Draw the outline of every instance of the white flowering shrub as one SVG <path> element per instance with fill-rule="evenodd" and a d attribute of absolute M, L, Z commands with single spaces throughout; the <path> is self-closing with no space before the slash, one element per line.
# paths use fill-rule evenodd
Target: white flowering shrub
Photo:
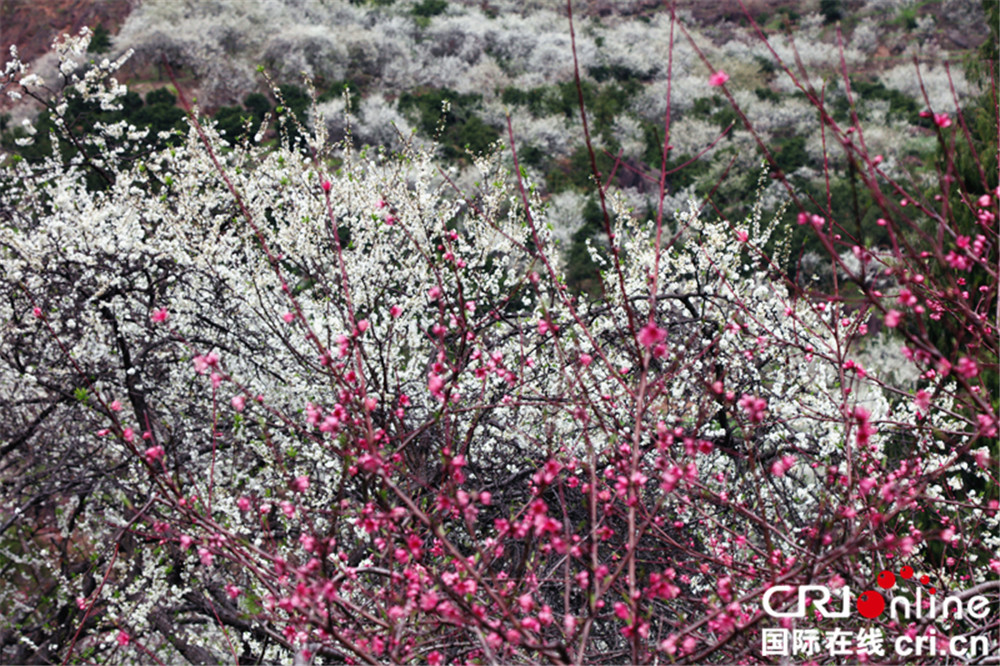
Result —
<path fill-rule="evenodd" d="M 879 159 L 827 117 L 827 132 L 864 167 L 863 186 L 876 193 L 888 241 L 867 244 L 841 221 L 809 210 L 793 187 L 785 201 L 825 251 L 830 281 L 785 272 L 794 252 L 780 214 L 764 215 L 775 188 L 759 180 L 761 198 L 744 219 L 726 220 L 694 197 L 668 197 L 661 182 L 652 220 L 631 214 L 642 195 L 599 189 L 605 246 L 590 245 L 603 298 L 589 301 L 566 288 L 553 222 L 579 208 L 577 196 L 560 196 L 548 210 L 532 182 L 498 155 L 468 157 L 479 177 L 452 179 L 421 146 L 385 138 L 372 124 L 393 110 L 377 97 L 360 106 L 360 132 L 397 152 L 330 141 L 342 102 L 322 106 L 300 142 L 230 144 L 190 106 L 188 129 L 172 146 L 138 153 L 136 128 L 100 125 L 82 137 L 68 121 L 55 126 L 85 150 L 35 163 L 11 158 L 0 172 L 0 451 L 3 467 L 0 615 L 10 619 L 1 647 L 4 661 L 372 662 L 762 663 L 763 595 L 777 585 L 870 588 L 878 572 L 906 565 L 932 576 L 941 591 L 996 588 L 997 508 L 996 307 L 996 190 L 942 211 L 878 171 Z M 60 45 L 68 86 L 109 107 L 124 93 L 109 62 L 78 70 L 87 35 Z M 61 118 L 64 91 L 47 100 L 15 57 L 3 69 L 3 93 L 39 97 Z M 354 66 L 385 71 L 377 39 L 362 34 L 346 45 Z M 539 58 L 567 40 L 543 34 L 543 50 L 503 56 L 549 80 Z M 943 628 L 996 642 L 988 618 L 949 618 Z M 693 117 L 676 124 L 675 150 L 710 130 Z M 865 629 L 867 619 L 802 619 L 823 631 Z M 884 626 L 890 636 L 927 634 L 942 618 Z M 924 217 L 939 223 L 938 241 L 924 232 Z M 579 44 L 585 65 L 596 57 L 587 40 Z M 724 71 L 704 83 L 726 92 Z M 949 131 L 951 117 L 937 116 L 934 131 Z"/>

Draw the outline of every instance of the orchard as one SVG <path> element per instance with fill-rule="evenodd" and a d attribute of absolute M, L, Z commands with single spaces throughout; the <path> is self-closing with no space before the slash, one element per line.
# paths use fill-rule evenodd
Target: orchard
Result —
<path fill-rule="evenodd" d="M 910 663 L 925 638 L 942 664 L 962 645 L 996 654 L 1000 580 L 998 496 L 998 293 L 997 72 L 988 69 L 979 99 L 939 107 L 926 97 L 919 113 L 938 144 L 935 179 L 914 178 L 870 152 L 843 64 L 849 119 L 838 122 L 815 81 L 773 48 L 772 63 L 810 107 L 828 157 L 848 164 L 876 222 L 869 228 L 834 214 L 829 198 L 796 188 L 731 91 L 735 76 L 711 61 L 671 13 L 669 38 L 701 57 L 701 85 L 731 108 L 733 121 L 760 144 L 755 197 L 742 217 L 729 219 L 709 193 L 672 208 L 666 183 L 675 139 L 668 85 L 657 172 L 640 174 L 657 197 L 652 216 L 637 216 L 608 173 L 630 167 L 593 144 L 571 6 L 564 26 L 586 172 L 602 241 L 584 245 L 599 275 L 583 290 L 567 283 L 568 268 L 541 185 L 523 165 L 517 123 L 508 115 L 495 143 L 465 158 L 475 177 L 455 179 L 432 144 L 392 126 L 382 128 L 387 147 L 365 147 L 352 140 L 349 97 L 323 120 L 314 94 L 309 124 L 287 111 L 249 119 L 246 133 L 223 132 L 174 79 L 184 129 L 151 130 L 109 119 L 80 130 L 71 109 L 117 110 L 127 92 L 116 76 L 127 59 L 89 61 L 89 30 L 57 41 L 59 80 L 42 79 L 12 52 L 0 78 L 4 95 L 37 99 L 51 117 L 50 153 L 33 161 L 9 154 L 0 171 L 0 599 L 3 662 L 30 663 L 778 663 L 774 637 L 816 631 L 818 648 L 794 663 Z M 966 613 L 915 613 L 934 596 L 965 602 Z M 802 237 L 823 252 L 819 268 L 803 262 Z"/>

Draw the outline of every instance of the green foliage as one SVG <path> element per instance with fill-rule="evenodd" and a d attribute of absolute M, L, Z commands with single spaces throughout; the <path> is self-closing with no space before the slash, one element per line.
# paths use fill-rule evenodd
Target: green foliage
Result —
<path fill-rule="evenodd" d="M 908 31 L 914 30 L 917 26 L 917 18 L 918 14 L 916 6 L 908 6 L 900 9 L 898 15 L 893 22 L 903 26 Z"/>
<path fill-rule="evenodd" d="M 594 186 L 592 168 L 588 151 L 585 145 L 579 145 L 567 160 L 563 160 L 555 164 L 545 176 L 548 192 L 557 192 L 572 188 L 581 191 L 591 190 Z M 615 160 L 595 146 L 595 156 L 598 168 L 603 177 L 608 176 Z"/>
<path fill-rule="evenodd" d="M 651 81 L 656 70 L 651 70 L 647 72 L 640 72 L 623 65 L 616 64 L 612 65 L 602 65 L 589 68 L 588 72 L 590 76 L 600 83 L 609 81 L 622 82 L 628 82 L 632 81 L 641 82 L 646 82 Z"/>
<path fill-rule="evenodd" d="M 412 12 L 414 16 L 428 19 L 434 16 L 440 15 L 446 11 L 448 6 L 447 0 L 422 0 L 413 7 Z"/>
<path fill-rule="evenodd" d="M 260 93 L 250 93 L 244 100 L 243 105 L 250 113 L 256 123 L 262 122 L 267 113 L 271 110 L 271 102 L 266 96 Z"/>
<path fill-rule="evenodd" d="M 146 144 L 151 147 L 161 148 L 180 139 L 163 140 L 158 138 L 157 133 L 181 130 L 185 127 L 185 112 L 176 106 L 176 96 L 164 87 L 147 93 L 145 105 L 137 93 L 130 91 L 119 100 L 121 108 L 117 110 L 104 110 L 95 102 L 85 102 L 75 93 L 68 94 L 65 116 L 67 126 L 74 135 L 81 136 L 94 132 L 95 123 L 111 124 L 124 121 L 140 129 L 149 129 Z M 54 128 L 50 112 L 44 111 L 36 117 L 34 143 L 27 146 L 17 146 L 15 140 L 28 135 L 22 127 L 15 127 L 3 132 L 0 143 L 4 148 L 32 163 L 38 163 L 52 155 L 52 148 L 50 133 Z M 79 153 L 74 143 L 64 138 L 60 138 L 57 145 L 61 158 L 67 161 Z M 88 177 L 88 185 L 94 189 L 103 188 L 108 183 L 95 167 Z"/>
<path fill-rule="evenodd" d="M 582 212 L 583 224 L 574 234 L 566 256 L 567 266 L 566 280 L 571 289 L 579 293 L 587 293 L 594 297 L 600 296 L 600 272 L 599 267 L 593 260 L 587 247 L 588 238 L 593 241 L 604 231 L 604 215 L 595 197 L 591 196 L 587 199 Z"/>
<path fill-rule="evenodd" d="M 177 97 L 167 88 L 158 88 L 147 93 L 145 100 L 146 104 L 151 106 L 160 104 L 170 106 L 176 105 Z"/>
<path fill-rule="evenodd" d="M 228 140 L 235 140 L 245 135 L 245 122 L 250 116 L 242 107 L 234 106 L 220 107 L 213 116 L 217 124 L 218 129 L 224 131 Z"/>
<path fill-rule="evenodd" d="M 979 54 L 982 61 L 991 61 L 995 64 L 1000 62 L 1000 53 L 998 53 L 998 43 L 1000 43 L 1000 0 L 982 0 L 982 4 L 990 31 L 990 37 L 984 41 L 980 48 Z M 998 72 L 995 66 L 993 71 Z"/>
<path fill-rule="evenodd" d="M 919 116 L 921 108 L 917 101 L 894 89 L 889 89 L 881 82 L 862 79 L 856 79 L 852 77 L 850 81 L 852 97 L 856 100 L 884 100 L 890 103 L 888 120 L 902 120 L 914 125 L 929 127 L 930 121 Z M 850 119 L 849 111 L 850 107 L 846 94 L 838 94 L 830 105 L 834 119 L 844 123 Z"/>
<path fill-rule="evenodd" d="M 545 86 L 531 89 L 526 91 L 513 87 L 508 87 L 503 90 L 501 94 L 501 99 L 504 104 L 514 106 L 514 105 L 527 107 L 530 112 L 536 116 L 546 115 L 547 107 L 545 100 L 545 95 L 548 90 Z"/>
<path fill-rule="evenodd" d="M 754 90 L 754 92 L 757 98 L 763 101 L 769 101 L 775 103 L 780 102 L 780 95 L 769 88 L 765 87 L 759 87 Z"/>
<path fill-rule="evenodd" d="M 108 51 L 111 45 L 110 40 L 110 33 L 102 24 L 98 24 L 95 28 L 89 45 L 87 51 L 93 53 L 104 53 Z"/>
<path fill-rule="evenodd" d="M 300 123 L 304 125 L 308 122 L 308 113 L 311 103 L 311 99 L 306 91 L 296 85 L 286 83 L 278 86 L 279 104 L 274 111 L 279 118 L 293 116 Z M 282 137 L 292 141 L 300 137 L 300 133 L 294 122 L 288 121 L 279 125 L 279 133 Z"/>
<path fill-rule="evenodd" d="M 824 18 L 824 23 L 833 23 L 842 19 L 844 15 L 844 7 L 843 0 L 820 0 L 820 12 Z"/>
<path fill-rule="evenodd" d="M 635 75 L 630 78 L 601 85 L 584 79 L 581 83 L 584 104 L 591 127 L 595 133 L 603 134 L 606 143 L 612 143 L 610 134 L 615 118 L 627 109 L 629 100 L 642 88 L 642 79 Z M 534 116 L 555 115 L 562 115 L 568 118 L 578 118 L 580 113 L 579 104 L 579 92 L 575 81 L 567 81 L 551 86 L 542 86 L 525 91 L 511 87 L 504 89 L 501 94 L 502 101 L 506 104 L 526 107 Z M 598 68 L 602 75 L 609 70 Z M 624 71 L 632 72 L 624 68 L 620 68 Z"/>
<path fill-rule="evenodd" d="M 358 113 L 363 93 L 362 87 L 354 80 L 345 80 L 335 82 L 319 95 L 317 102 L 323 102 L 341 98 L 346 90 L 349 94 L 349 104 L 348 111 L 355 114 Z"/>
<path fill-rule="evenodd" d="M 308 93 L 298 86 L 293 84 L 283 84 L 278 87 L 284 107 L 302 121 L 304 121 L 308 111 L 311 101 Z"/>
<path fill-rule="evenodd" d="M 722 130 L 737 122 L 739 117 L 735 110 L 731 107 L 726 99 L 720 96 L 698 98 L 695 101 L 691 113 L 697 115 L 708 118 Z"/>
<path fill-rule="evenodd" d="M 459 158 L 466 154 L 465 148 L 477 153 L 487 151 L 500 135 L 498 130 L 486 124 L 475 113 L 481 103 L 481 96 L 474 94 L 461 94 L 448 89 L 437 89 L 424 88 L 404 93 L 399 97 L 398 105 L 400 110 L 415 119 L 420 130 L 428 136 L 437 136 L 445 156 L 451 158 Z"/>
<path fill-rule="evenodd" d="M 547 159 L 546 153 L 537 146 L 530 145 L 526 145 L 518 148 L 517 154 L 520 163 L 538 168 L 543 166 Z"/>
<path fill-rule="evenodd" d="M 808 164 L 809 158 L 805 148 L 806 144 L 806 138 L 802 136 L 796 135 L 791 137 L 775 139 L 772 153 L 779 168 L 786 174 L 794 171 L 800 167 Z"/>
<path fill-rule="evenodd" d="M 688 154 L 676 155 L 669 152 L 666 167 L 668 172 L 667 181 L 668 188 L 673 192 L 687 187 L 692 184 L 702 182 L 711 168 L 711 163 L 703 158 L 686 165 L 694 157 Z M 662 126 L 648 122 L 643 123 L 644 146 L 643 161 L 658 172 L 662 163 L 663 140 Z"/>
<path fill-rule="evenodd" d="M 184 111 L 176 106 L 176 96 L 164 87 L 150 92 L 146 96 L 146 107 L 135 109 L 131 116 L 136 127 L 148 127 L 153 135 L 159 132 L 183 129 L 186 115 Z"/>

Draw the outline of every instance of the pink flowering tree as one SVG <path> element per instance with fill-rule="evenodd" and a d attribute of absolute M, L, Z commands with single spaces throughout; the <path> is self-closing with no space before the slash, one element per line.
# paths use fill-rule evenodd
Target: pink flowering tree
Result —
<path fill-rule="evenodd" d="M 301 144 L 264 148 L 254 140 L 232 145 L 190 107 L 189 131 L 173 147 L 136 156 L 137 130 L 113 124 L 71 139 L 88 148 L 75 159 L 9 163 L 2 172 L 0 393 L 4 496 L 0 613 L 13 619 L 2 648 L 14 661 L 268 661 L 482 663 L 762 662 L 761 630 L 778 624 L 762 610 L 762 596 L 774 585 L 819 585 L 871 589 L 879 572 L 909 566 L 948 591 L 995 588 L 997 576 L 996 436 L 997 253 L 995 172 L 980 161 L 984 182 L 954 194 L 948 177 L 966 126 L 961 114 L 932 109 L 943 155 L 940 199 L 879 172 L 880 159 L 865 152 L 862 126 L 843 127 L 821 114 L 827 136 L 861 166 L 864 187 L 876 194 L 889 243 L 871 247 L 789 187 L 789 204 L 830 255 L 834 283 L 807 289 L 787 267 L 794 264 L 780 215 L 766 215 L 759 201 L 744 219 L 727 220 L 701 200 L 643 223 L 609 188 L 599 188 L 608 246 L 591 253 L 602 270 L 603 299 L 591 301 L 570 293 L 538 189 L 518 174 L 516 126 L 503 155 L 473 159 L 480 176 L 472 190 L 454 186 L 426 151 L 376 152 L 328 142 L 321 121 Z M 121 93 L 110 65 L 80 67 L 87 35 L 63 43 L 63 81 L 38 81 L 16 58 L 5 67 L 4 91 L 39 97 L 60 118 L 62 88 L 72 87 L 111 107 Z M 872 622 L 857 616 L 802 621 L 822 630 L 869 628 Z M 931 620 L 877 624 L 888 635 L 928 632 Z M 950 625 L 952 633 L 985 634 L 988 622 L 967 617 Z M 725 92 L 730 76 L 706 63 L 705 84 Z M 823 97 L 803 87 L 820 110 Z"/>

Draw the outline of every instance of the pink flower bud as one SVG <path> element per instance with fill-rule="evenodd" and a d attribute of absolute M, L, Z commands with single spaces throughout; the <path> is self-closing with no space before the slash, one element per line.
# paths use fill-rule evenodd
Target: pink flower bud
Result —
<path fill-rule="evenodd" d="M 709 79 L 709 85 L 713 87 L 718 87 L 724 85 L 730 78 L 728 74 L 722 70 L 717 70 Z"/>

